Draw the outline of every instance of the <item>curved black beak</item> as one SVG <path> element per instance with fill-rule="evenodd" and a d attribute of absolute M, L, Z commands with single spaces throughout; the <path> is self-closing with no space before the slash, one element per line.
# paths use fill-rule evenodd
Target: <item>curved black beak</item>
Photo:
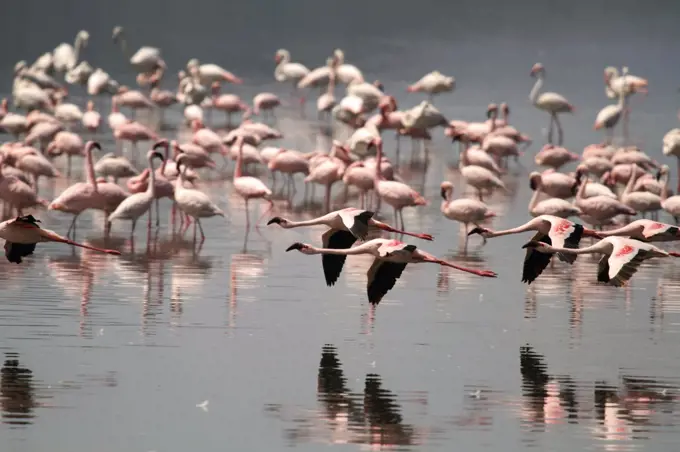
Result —
<path fill-rule="evenodd" d="M 485 231 L 482 228 L 476 227 L 466 234 L 469 236 L 475 234 L 481 234 Z"/>
<path fill-rule="evenodd" d="M 273 217 L 268 221 L 267 225 L 276 224 L 280 224 L 281 222 L 281 218 L 279 217 Z"/>
<path fill-rule="evenodd" d="M 446 200 L 447 199 L 447 195 L 446 197 L 447 190 L 445 188 L 441 188 L 441 189 L 440 193 L 442 198 Z"/>
<path fill-rule="evenodd" d="M 102 150 L 101 144 L 99 142 L 95 141 L 93 142 L 92 143 L 92 147 L 98 149 L 98 150 Z"/>
<path fill-rule="evenodd" d="M 166 160 L 165 159 L 163 154 L 157 151 L 153 153 L 153 157 L 160 159 L 162 161 Z"/>
<path fill-rule="evenodd" d="M 297 242 L 293 244 L 286 249 L 286 252 L 293 250 L 300 250 L 304 248 L 305 247 L 304 244 L 300 243 L 301 242 Z"/>
<path fill-rule="evenodd" d="M 169 143 L 168 140 L 164 139 L 160 139 L 162 140 L 159 140 L 155 143 L 154 144 L 152 148 L 155 150 L 159 148 L 163 148 L 166 149 L 169 147 Z"/>

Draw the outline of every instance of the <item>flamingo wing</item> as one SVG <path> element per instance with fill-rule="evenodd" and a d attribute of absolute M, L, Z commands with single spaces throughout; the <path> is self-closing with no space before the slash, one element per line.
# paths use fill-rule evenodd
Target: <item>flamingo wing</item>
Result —
<path fill-rule="evenodd" d="M 662 223 L 655 222 L 646 226 L 643 230 L 643 234 L 645 238 L 649 241 L 667 241 L 678 240 L 680 233 L 680 229 L 676 226 L 671 225 Z"/>
<path fill-rule="evenodd" d="M 14 243 L 6 241 L 4 247 L 6 256 L 9 262 L 19 264 L 22 262 L 22 258 L 33 254 L 37 243 L 24 244 Z"/>
<path fill-rule="evenodd" d="M 392 289 L 403 272 L 407 264 L 401 263 L 391 262 L 379 259 L 375 259 L 368 271 L 367 293 L 370 304 L 376 305 L 380 302 L 387 292 Z"/>
<path fill-rule="evenodd" d="M 335 249 L 348 249 L 354 244 L 357 239 L 352 232 L 335 229 L 329 229 L 322 237 L 323 247 Z M 337 281 L 344 265 L 347 256 L 343 255 L 338 255 L 322 254 L 322 265 L 327 286 L 333 286 Z"/>
<path fill-rule="evenodd" d="M 369 226 L 369 221 L 376 213 L 369 211 L 349 212 L 341 211 L 339 215 L 344 225 L 353 235 L 355 237 L 360 240 L 365 240 L 368 234 Z"/>
<path fill-rule="evenodd" d="M 610 256 L 605 256 L 600 260 L 598 268 L 598 282 L 607 282 L 611 285 L 618 287 L 623 286 L 638 270 L 642 262 L 649 257 L 649 252 L 639 247 L 635 247 L 624 241 L 613 242 L 613 249 Z"/>
<path fill-rule="evenodd" d="M 583 226 L 561 218 L 558 222 L 557 220 L 551 222 L 551 228 L 549 232 L 550 239 L 553 246 L 562 248 L 578 248 L 580 242 L 583 235 Z M 558 258 L 562 261 L 571 264 L 575 262 L 577 256 L 572 254 L 557 253 Z"/>
<path fill-rule="evenodd" d="M 523 267 L 522 282 L 530 284 L 543 272 L 548 265 L 552 257 L 552 253 L 544 253 L 532 248 L 527 248 Z M 551 238 L 539 232 L 530 240 L 535 241 L 540 241 L 552 246 Z"/>

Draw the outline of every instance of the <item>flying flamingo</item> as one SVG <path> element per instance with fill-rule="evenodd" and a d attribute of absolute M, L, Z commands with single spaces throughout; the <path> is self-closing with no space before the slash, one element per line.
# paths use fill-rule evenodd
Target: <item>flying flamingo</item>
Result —
<path fill-rule="evenodd" d="M 243 147 L 244 141 L 242 137 L 238 137 L 237 143 L 239 151 L 234 172 L 233 179 L 234 188 L 239 195 L 245 200 L 246 220 L 246 230 L 248 230 L 250 225 L 249 218 L 249 199 L 264 199 L 269 202 L 269 207 L 256 222 L 256 227 L 258 227 L 260 220 L 273 209 L 274 204 L 271 198 L 272 192 L 261 180 L 255 177 L 242 175 L 243 157 Z"/>
<path fill-rule="evenodd" d="M 215 205 L 206 194 L 196 189 L 192 189 L 184 187 L 185 177 L 184 173 L 187 168 L 184 162 L 185 156 L 181 155 L 176 158 L 176 164 L 179 174 L 175 182 L 175 200 L 180 210 L 190 217 L 194 218 L 194 243 L 196 240 L 196 229 L 197 225 L 200 230 L 201 236 L 201 244 L 205 239 L 205 235 L 200 222 L 200 218 L 209 218 L 215 216 L 220 216 L 225 217 L 224 212 Z M 184 231 L 189 228 L 188 223 Z"/>
<path fill-rule="evenodd" d="M 548 141 L 552 144 L 553 130 L 553 123 L 557 126 L 558 132 L 558 145 L 562 146 L 563 140 L 563 131 L 559 119 L 558 114 L 563 113 L 573 113 L 574 107 L 570 104 L 566 98 L 559 94 L 552 92 L 546 92 L 539 95 L 541 89 L 544 82 L 545 70 L 541 63 L 537 63 L 532 67 L 531 76 L 537 78 L 536 82 L 529 95 L 530 100 L 534 106 L 541 110 L 546 111 L 550 114 L 550 120 L 548 137 Z"/>
<path fill-rule="evenodd" d="M 522 247 L 537 253 L 560 253 L 573 256 L 581 254 L 604 254 L 598 265 L 597 281 L 606 283 L 616 287 L 621 287 L 636 273 L 643 261 L 658 257 L 680 257 L 680 253 L 664 251 L 650 244 L 638 240 L 621 237 L 608 237 L 591 246 L 583 248 L 564 248 L 546 243 L 533 240 L 527 243 Z"/>
<path fill-rule="evenodd" d="M 445 181 L 440 184 L 442 200 L 440 209 L 443 215 L 447 218 L 464 224 L 465 230 L 465 246 L 467 246 L 469 224 L 471 223 L 478 227 L 480 223 L 496 216 L 494 212 L 490 210 L 488 206 L 481 201 L 465 198 L 453 199 L 454 186 L 451 182 Z"/>
<path fill-rule="evenodd" d="M 374 182 L 375 190 L 379 197 L 388 204 L 393 207 L 394 211 L 395 226 L 397 223 L 397 216 L 399 216 L 401 223 L 401 229 L 405 229 L 403 215 L 403 208 L 413 206 L 418 206 L 427 205 L 426 199 L 420 194 L 404 183 L 396 181 L 392 181 L 382 180 L 381 173 L 383 151 L 382 149 L 383 143 L 380 137 L 374 139 L 374 143 L 377 149 L 377 153 L 376 157 L 378 164 L 376 167 Z"/>
<path fill-rule="evenodd" d="M 352 248 L 345 249 L 323 248 L 316 248 L 310 245 L 297 242 L 288 247 L 286 251 L 297 250 L 306 255 L 326 254 L 342 256 L 368 254 L 376 257 L 368 272 L 367 294 L 369 303 L 376 306 L 388 291 L 392 289 L 408 263 L 421 263 L 426 262 L 433 263 L 484 277 L 497 277 L 496 273 L 488 270 L 479 270 L 460 266 L 450 263 L 418 249 L 413 245 L 408 245 L 398 240 L 380 238 L 371 240 Z M 340 274 L 341 268 L 331 268 L 332 273 Z"/>
<path fill-rule="evenodd" d="M 532 240 L 545 242 L 557 246 L 565 246 L 570 249 L 577 248 L 582 237 L 599 237 L 598 233 L 565 219 L 550 215 L 541 215 L 520 226 L 506 230 L 496 231 L 478 227 L 469 232 L 469 235 L 478 234 L 485 238 L 491 238 L 531 231 L 537 232 Z M 530 284 L 540 275 L 550 262 L 552 255 L 538 253 L 528 248 L 524 263 L 522 281 Z M 560 260 L 573 264 L 576 258 L 574 256 L 562 253 L 556 254 Z"/>
<path fill-rule="evenodd" d="M 120 251 L 104 249 L 78 243 L 60 235 L 51 230 L 43 229 L 37 224 L 41 221 L 36 219 L 31 215 L 30 215 L 4 221 L 0 225 L 0 237 L 6 241 L 4 247 L 6 256 L 9 262 L 19 264 L 22 262 L 22 258 L 33 254 L 37 243 L 46 242 L 54 242 L 63 243 L 103 253 L 114 255 L 120 255 Z"/>
<path fill-rule="evenodd" d="M 273 217 L 267 224 L 276 224 L 285 229 L 319 225 L 324 225 L 330 228 L 322 235 L 322 243 L 324 248 L 341 249 L 348 249 L 358 240 L 365 241 L 371 227 L 386 231 L 415 237 L 430 241 L 434 238 L 428 234 L 411 233 L 394 228 L 373 218 L 376 213 L 362 209 L 347 208 L 334 211 L 320 217 L 304 221 L 297 222 L 280 217 Z M 321 257 L 327 286 L 331 286 L 336 283 L 347 256 L 325 254 Z"/>
<path fill-rule="evenodd" d="M 622 236 L 646 242 L 663 242 L 680 240 L 680 230 L 677 226 L 646 219 L 638 219 L 620 228 L 598 232 L 601 237 L 618 236 Z"/>
<path fill-rule="evenodd" d="M 149 179 L 146 192 L 135 193 L 129 196 L 119 204 L 117 208 L 108 217 L 107 221 L 110 223 L 115 220 L 132 220 L 130 235 L 132 241 L 134 237 L 134 232 L 137 220 L 148 211 L 148 227 L 151 227 L 151 213 L 149 209 L 156 196 L 155 190 L 156 186 L 155 181 L 155 171 L 153 165 L 153 158 L 156 157 L 164 161 L 164 157 L 161 153 L 151 149 L 147 154 L 147 158 L 149 173 Z"/>

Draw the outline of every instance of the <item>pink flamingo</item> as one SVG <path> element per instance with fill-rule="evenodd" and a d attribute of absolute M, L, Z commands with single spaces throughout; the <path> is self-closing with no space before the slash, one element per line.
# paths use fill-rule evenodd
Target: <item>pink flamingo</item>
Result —
<path fill-rule="evenodd" d="M 256 95 L 253 99 L 253 113 L 258 116 L 262 111 L 263 119 L 265 116 L 266 111 L 271 118 L 275 120 L 274 109 L 282 104 L 279 97 L 272 93 L 268 92 L 264 92 Z"/>
<path fill-rule="evenodd" d="M 217 133 L 205 127 L 205 125 L 199 120 L 193 120 L 191 124 L 193 132 L 192 138 L 192 142 L 202 147 L 209 153 L 217 153 L 221 154 L 226 164 L 226 157 L 228 150 Z"/>
<path fill-rule="evenodd" d="M 280 148 L 274 156 L 269 161 L 267 165 L 272 174 L 277 171 L 288 175 L 288 184 L 292 185 L 293 195 L 296 191 L 295 186 L 294 175 L 300 173 L 306 176 L 310 173 L 309 163 L 309 159 L 303 154 L 301 152 Z"/>
<path fill-rule="evenodd" d="M 184 156 L 180 155 L 176 160 L 177 168 L 180 174 L 175 181 L 175 194 L 174 192 L 175 201 L 180 210 L 190 217 L 194 218 L 194 243 L 196 240 L 196 233 L 197 225 L 200 230 L 201 236 L 201 243 L 205 241 L 205 235 L 200 222 L 200 218 L 208 218 L 216 216 L 220 216 L 225 217 L 224 212 L 215 205 L 206 194 L 197 189 L 187 188 L 183 185 L 185 181 L 184 172 L 188 168 L 184 164 Z M 183 233 L 188 229 L 190 223 L 187 223 Z"/>
<path fill-rule="evenodd" d="M 92 133 L 95 133 L 101 125 L 101 116 L 94 108 L 94 101 L 88 101 L 86 110 L 83 114 L 82 119 L 82 123 L 85 128 Z"/>
<path fill-rule="evenodd" d="M 376 257 L 368 272 L 368 279 L 367 292 L 369 303 L 376 306 L 388 291 L 392 289 L 408 263 L 420 263 L 427 262 L 453 268 L 462 271 L 484 277 L 497 277 L 496 273 L 486 270 L 479 270 L 463 267 L 450 263 L 418 249 L 413 245 L 408 245 L 398 240 L 378 238 L 366 242 L 355 247 L 346 249 L 324 248 L 316 248 L 310 245 L 297 242 L 287 248 L 287 251 L 296 250 L 304 254 L 311 255 L 320 254 L 342 256 L 367 254 Z M 341 272 L 341 268 L 333 267 L 331 271 L 338 274 Z M 330 262 L 337 266 L 339 261 Z"/>
<path fill-rule="evenodd" d="M 680 240 L 680 230 L 677 226 L 646 219 L 639 219 L 617 229 L 598 232 L 601 237 L 618 236 L 624 236 L 629 238 L 647 242 L 661 242 L 676 241 Z"/>
<path fill-rule="evenodd" d="M 174 224 L 176 213 L 176 205 L 174 201 L 174 186 L 166 176 L 166 167 L 168 163 L 169 147 L 169 143 L 165 138 L 155 143 L 153 147 L 154 150 L 161 148 L 165 148 L 165 153 L 163 157 L 161 166 L 155 172 L 153 180 L 155 186 L 153 192 L 155 200 L 156 227 L 160 225 L 159 199 L 164 198 L 168 198 L 173 201 L 172 218 Z M 129 178 L 126 184 L 130 193 L 139 193 L 148 190 L 148 186 L 151 176 L 149 168 L 145 168 L 139 175 Z"/>
<path fill-rule="evenodd" d="M 379 162 L 376 168 L 374 180 L 374 187 L 379 197 L 388 204 L 394 208 L 394 214 L 395 224 L 397 224 L 397 217 L 400 218 L 401 229 L 405 229 L 402 210 L 406 207 L 427 205 L 428 204 L 425 198 L 406 184 L 396 181 L 390 181 L 382 180 L 381 176 L 380 167 L 382 163 L 383 150 L 382 149 L 382 139 L 377 138 L 373 141 L 377 148 L 377 161 Z"/>
<path fill-rule="evenodd" d="M 597 281 L 617 287 L 623 286 L 638 270 L 643 261 L 654 258 L 680 257 L 680 253 L 664 251 L 650 244 L 633 239 L 620 237 L 607 237 L 591 246 L 583 248 L 572 247 L 566 248 L 533 240 L 527 243 L 522 247 L 540 253 L 558 253 L 575 256 L 582 254 L 602 254 L 607 256 L 599 261 L 597 276 Z"/>
<path fill-rule="evenodd" d="M 533 240 L 551 243 L 556 246 L 566 246 L 570 248 L 577 248 L 582 236 L 600 238 L 597 232 L 586 228 L 569 220 L 550 215 L 541 215 L 516 228 L 498 231 L 478 227 L 469 232 L 469 235 L 478 234 L 486 239 L 532 231 L 537 231 Z M 530 284 L 541 274 L 551 261 L 552 255 L 546 255 L 534 252 L 530 248 L 525 256 L 522 281 Z M 558 258 L 572 265 L 576 258 L 566 254 L 558 252 Z"/>
<path fill-rule="evenodd" d="M 246 220 L 246 230 L 250 228 L 249 215 L 249 200 L 254 199 L 264 199 L 269 202 L 269 207 L 256 222 L 256 229 L 261 219 L 273 209 L 274 204 L 271 198 L 272 192 L 261 180 L 255 177 L 242 175 L 243 155 L 243 138 L 238 138 L 237 143 L 239 148 L 239 152 L 236 163 L 236 167 L 234 171 L 233 182 L 235 191 L 245 200 Z"/>
<path fill-rule="evenodd" d="M 215 169 L 216 164 L 205 149 L 197 144 L 193 143 L 185 143 L 181 145 L 181 151 L 180 150 L 180 145 L 173 139 L 170 144 L 171 144 L 175 158 L 182 152 L 186 155 L 185 160 L 185 164 L 192 168 L 196 169 L 205 167 Z"/>
<path fill-rule="evenodd" d="M 375 167 L 367 167 L 365 163 L 360 161 L 351 163 L 346 169 L 342 178 L 343 182 L 346 186 L 354 186 L 359 189 L 360 197 L 360 203 L 361 209 L 365 209 L 365 199 L 367 192 L 374 188 L 374 179 Z"/>
<path fill-rule="evenodd" d="M 85 166 L 87 181 L 71 185 L 49 204 L 48 210 L 56 210 L 74 215 L 73 219 L 67 233 L 68 236 L 73 228 L 74 232 L 76 221 L 81 213 L 88 209 L 95 209 L 104 211 L 106 217 L 117 208 L 120 203 L 129 195 L 116 184 L 98 181 L 95 176 L 92 154 L 93 149 L 101 149 L 100 143 L 88 141 L 85 146 L 85 153 L 86 157 Z M 105 229 L 108 233 L 108 222 L 105 221 Z"/>
<path fill-rule="evenodd" d="M 612 219 L 618 215 L 636 215 L 636 211 L 630 207 L 615 199 L 604 195 L 599 195 L 586 198 L 584 196 L 587 184 L 590 182 L 586 178 L 581 184 L 576 195 L 574 203 L 582 212 L 584 216 L 588 218 L 588 222 L 594 225 L 601 226 L 609 223 Z"/>
<path fill-rule="evenodd" d="M 411 233 L 399 230 L 387 224 L 374 219 L 375 213 L 370 211 L 350 207 L 335 211 L 314 219 L 296 222 L 282 217 L 273 217 L 267 224 L 278 224 L 281 228 L 286 229 L 318 225 L 324 225 L 330 228 L 322 236 L 322 243 L 324 248 L 343 249 L 348 249 L 358 240 L 366 241 L 370 228 L 375 228 L 389 232 L 401 234 L 432 241 L 433 237 L 428 234 Z M 346 259 L 345 256 L 322 255 L 322 262 L 327 286 L 331 286 L 336 283 Z"/>
<path fill-rule="evenodd" d="M 239 96 L 232 94 L 224 94 L 220 95 L 220 86 L 219 82 L 214 82 L 211 87 L 212 95 L 212 108 L 226 112 L 227 118 L 227 125 L 230 127 L 232 123 L 232 113 L 244 112 L 244 113 L 249 111 L 248 105 L 243 102 Z"/>
<path fill-rule="evenodd" d="M 133 114 L 133 118 L 135 117 L 138 109 L 154 109 L 154 103 L 146 96 L 138 90 L 129 90 L 129 88 L 122 86 L 119 90 L 117 95 L 114 96 L 113 101 L 119 106 L 127 107 L 131 109 Z"/>
<path fill-rule="evenodd" d="M 566 98 L 559 94 L 552 92 L 547 92 L 539 94 L 543 84 L 545 75 L 545 70 L 542 64 L 536 63 L 532 68 L 530 75 L 536 78 L 536 82 L 529 95 L 530 100 L 536 108 L 550 113 L 550 120 L 548 137 L 548 141 L 552 144 L 553 124 L 556 125 L 558 132 L 558 145 L 562 145 L 563 141 L 563 132 L 558 115 L 561 113 L 574 113 L 574 106 L 568 102 Z"/>
<path fill-rule="evenodd" d="M 465 230 L 465 246 L 467 246 L 469 224 L 471 223 L 479 227 L 479 223 L 483 223 L 487 220 L 496 216 L 483 201 L 465 198 L 453 199 L 454 186 L 451 182 L 445 181 L 440 184 L 440 192 L 443 199 L 440 209 L 443 215 L 447 218 L 464 224 Z"/>
<path fill-rule="evenodd" d="M 129 122 L 128 118 L 124 114 L 119 111 L 119 108 L 114 97 L 111 104 L 111 111 L 107 119 L 109 127 L 114 131 L 120 126 Z"/>
<path fill-rule="evenodd" d="M 563 147 L 558 147 L 551 144 L 547 144 L 535 155 L 535 163 L 540 166 L 546 166 L 557 170 L 564 165 L 574 161 L 579 161 L 581 157 L 579 155 L 569 151 Z"/>
<path fill-rule="evenodd" d="M 67 177 L 70 177 L 71 171 L 72 157 L 82 155 L 85 147 L 85 145 L 81 137 L 73 132 L 65 131 L 61 131 L 56 134 L 52 142 L 47 147 L 46 151 L 48 155 L 56 156 L 64 153 L 67 157 Z"/>
<path fill-rule="evenodd" d="M 63 126 L 60 122 L 56 123 L 52 122 L 40 122 L 33 126 L 24 139 L 24 144 L 31 145 L 37 141 L 42 146 L 53 140 L 57 133 L 64 130 Z"/>
<path fill-rule="evenodd" d="M 23 209 L 30 208 L 36 206 L 47 206 L 48 202 L 38 197 L 36 190 L 25 182 L 16 177 L 0 172 L 0 198 L 10 205 L 10 209 L 13 208 L 17 210 L 18 215 L 22 215 Z M 0 168 L 3 164 L 4 156 L 0 153 Z"/>
<path fill-rule="evenodd" d="M 19 217 L 5 221 L 0 224 L 0 237 L 6 240 L 4 247 L 6 256 L 9 262 L 20 264 L 23 258 L 33 254 L 37 243 L 48 242 L 57 242 L 79 247 L 107 254 L 116 255 L 120 255 L 119 251 L 100 248 L 78 243 L 59 235 L 53 231 L 41 228 L 38 224 L 40 220 L 35 219 L 31 214 L 23 217 Z"/>
<path fill-rule="evenodd" d="M 137 150 L 137 143 L 141 141 L 157 141 L 159 138 L 157 134 L 148 127 L 136 121 L 130 121 L 120 125 L 114 129 L 114 137 L 121 150 L 123 146 L 122 142 L 127 141 L 131 142 L 135 151 Z"/>
<path fill-rule="evenodd" d="M 346 167 L 346 163 L 335 155 L 339 152 L 347 154 L 338 142 L 334 142 L 331 151 L 329 155 L 322 155 L 310 160 L 310 174 L 304 179 L 305 183 L 315 183 L 325 186 L 324 209 L 330 212 L 330 201 L 332 185 L 336 182 L 342 179 Z"/>

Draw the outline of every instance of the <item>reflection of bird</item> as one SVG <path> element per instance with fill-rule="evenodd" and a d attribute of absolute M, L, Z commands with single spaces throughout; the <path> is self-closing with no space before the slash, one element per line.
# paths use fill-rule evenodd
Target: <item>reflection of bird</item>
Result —
<path fill-rule="evenodd" d="M 666 252 L 650 244 L 637 240 L 620 237 L 607 237 L 594 245 L 583 248 L 563 248 L 550 245 L 546 243 L 532 240 L 522 247 L 533 249 L 542 253 L 560 253 L 576 255 L 581 254 L 604 254 L 599 262 L 597 280 L 618 287 L 623 286 L 637 271 L 643 261 L 649 259 L 657 257 L 680 257 L 680 253 Z"/>
<path fill-rule="evenodd" d="M 35 219 L 31 214 L 23 217 L 19 217 L 0 223 L 0 237 L 6 240 L 4 247 L 6 256 L 9 261 L 18 264 L 22 262 L 22 258 L 31 255 L 35 249 L 37 243 L 44 242 L 59 242 L 92 250 L 108 254 L 120 255 L 119 251 L 104 249 L 78 243 L 61 236 L 50 230 L 43 229 L 37 224 L 39 220 Z"/>
<path fill-rule="evenodd" d="M 392 289 L 403 272 L 408 263 L 418 263 L 427 262 L 434 263 L 481 276 L 490 277 L 495 277 L 496 273 L 485 270 L 478 270 L 459 266 L 445 261 L 418 249 L 413 245 L 408 245 L 397 240 L 383 239 L 373 239 L 353 248 L 345 249 L 316 248 L 308 244 L 294 243 L 285 251 L 297 250 L 304 254 L 329 254 L 346 256 L 351 255 L 368 254 L 374 256 L 375 260 L 368 272 L 367 294 L 370 303 L 377 305 L 388 291 Z M 329 269 L 335 274 L 340 274 L 341 268 L 333 267 Z"/>
<path fill-rule="evenodd" d="M 35 390 L 33 383 L 33 374 L 31 370 L 20 366 L 17 353 L 7 353 L 5 362 L 0 370 L 0 406 L 2 409 L 2 414 L 3 422 L 9 424 L 31 424 L 34 417 L 33 410 L 37 405 L 34 394 Z"/>

